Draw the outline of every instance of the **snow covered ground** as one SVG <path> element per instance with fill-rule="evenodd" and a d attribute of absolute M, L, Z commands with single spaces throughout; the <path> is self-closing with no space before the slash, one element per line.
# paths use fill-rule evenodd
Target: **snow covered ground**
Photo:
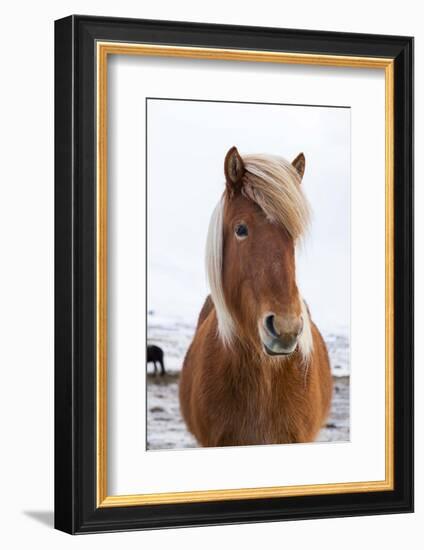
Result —
<path fill-rule="evenodd" d="M 196 442 L 186 428 L 179 409 L 178 390 L 178 380 L 184 357 L 194 332 L 194 326 L 178 318 L 169 318 L 161 317 L 151 314 L 148 318 L 148 343 L 158 345 L 164 350 L 165 364 L 167 375 L 163 377 L 153 375 L 153 364 L 148 364 L 147 385 L 147 449 L 167 449 L 191 447 L 197 446 Z M 347 335 L 339 333 L 323 333 L 328 348 L 334 380 L 334 390 L 331 414 L 326 425 L 318 436 L 318 441 L 349 441 L 349 389 L 350 359 L 349 340 Z"/>

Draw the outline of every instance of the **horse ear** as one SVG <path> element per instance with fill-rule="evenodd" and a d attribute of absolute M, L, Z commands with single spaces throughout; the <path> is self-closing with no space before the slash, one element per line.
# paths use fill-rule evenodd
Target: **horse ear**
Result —
<path fill-rule="evenodd" d="M 225 158 L 224 165 L 224 169 L 227 185 L 231 188 L 237 186 L 240 182 L 245 172 L 243 161 L 236 147 L 234 145 L 227 153 Z"/>
<path fill-rule="evenodd" d="M 295 168 L 301 179 L 302 179 L 305 171 L 305 157 L 303 153 L 299 153 L 296 157 L 292 162 L 292 166 Z"/>

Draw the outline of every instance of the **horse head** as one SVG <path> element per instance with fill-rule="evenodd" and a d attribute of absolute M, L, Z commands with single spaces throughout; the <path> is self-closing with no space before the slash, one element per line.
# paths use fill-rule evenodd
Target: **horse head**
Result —
<path fill-rule="evenodd" d="M 305 355 L 309 353 L 312 340 L 310 333 L 309 314 L 296 284 L 295 255 L 296 241 L 306 229 L 309 216 L 308 206 L 300 186 L 305 166 L 305 158 L 301 152 L 291 164 L 281 158 L 262 155 L 247 155 L 242 158 L 234 146 L 227 153 L 224 164 L 226 183 L 225 192 L 212 218 L 208 240 L 208 273 L 212 297 L 217 313 L 219 332 L 224 342 L 229 346 L 235 337 L 256 347 L 258 351 L 269 356 L 289 356 L 299 349 Z"/>

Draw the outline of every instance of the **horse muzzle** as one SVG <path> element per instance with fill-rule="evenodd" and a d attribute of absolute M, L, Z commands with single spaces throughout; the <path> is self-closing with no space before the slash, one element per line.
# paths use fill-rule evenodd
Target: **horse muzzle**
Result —
<path fill-rule="evenodd" d="M 303 318 L 291 316 L 285 317 L 278 316 L 273 313 L 269 313 L 264 316 L 259 324 L 259 334 L 266 354 L 272 356 L 286 356 L 292 354 L 297 348 L 298 339 L 303 329 Z"/>

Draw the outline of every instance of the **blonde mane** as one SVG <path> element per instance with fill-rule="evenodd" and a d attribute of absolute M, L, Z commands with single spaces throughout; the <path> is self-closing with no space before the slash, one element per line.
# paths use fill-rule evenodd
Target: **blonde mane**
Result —
<path fill-rule="evenodd" d="M 242 156 L 245 171 L 242 181 L 242 193 L 259 206 L 272 223 L 277 223 L 284 227 L 291 236 L 295 242 L 305 233 L 309 223 L 310 211 L 307 200 L 301 189 L 301 179 L 296 170 L 291 163 L 280 157 L 268 155 L 251 154 Z M 218 332 L 224 345 L 229 345 L 233 340 L 236 334 L 234 321 L 226 305 L 222 283 L 223 241 L 223 213 L 225 206 L 226 195 L 224 194 L 213 211 L 209 226 L 206 249 L 206 271 L 212 299 L 214 304 L 218 323 Z M 304 323 L 303 333 L 299 339 L 299 347 L 304 359 L 308 358 L 312 350 L 312 338 L 309 314 L 302 298 L 301 300 Z"/>
<path fill-rule="evenodd" d="M 245 169 L 243 180 L 242 193 L 258 205 L 263 211 L 271 222 L 281 224 L 296 242 L 305 232 L 309 224 L 310 214 L 309 205 L 301 187 L 301 180 L 295 168 L 284 158 L 268 155 L 246 155 L 242 157 Z"/>

